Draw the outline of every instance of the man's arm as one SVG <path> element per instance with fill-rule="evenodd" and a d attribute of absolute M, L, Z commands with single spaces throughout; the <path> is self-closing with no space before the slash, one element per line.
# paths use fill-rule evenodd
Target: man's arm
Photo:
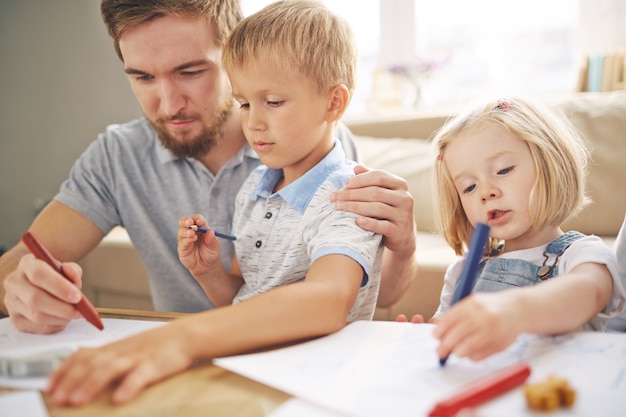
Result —
<path fill-rule="evenodd" d="M 387 307 L 398 301 L 417 272 L 416 245 L 416 228 L 413 213 L 413 198 L 409 192 L 406 180 L 382 170 L 370 170 L 362 166 L 357 166 L 355 170 L 356 176 L 347 181 L 343 189 L 334 192 L 331 196 L 335 209 L 358 214 L 357 224 L 366 230 L 382 234 L 385 247 L 383 258 L 383 266 L 378 303 L 378 307 Z"/>
<path fill-rule="evenodd" d="M 81 294 L 79 290 L 82 273 L 78 265 L 71 263 L 63 265 L 64 271 L 78 286 L 71 283 L 42 261 L 36 260 L 21 242 L 0 257 L 0 280 L 2 284 L 0 291 L 0 307 L 4 313 L 9 314 L 15 327 L 22 331 L 38 333 L 52 333 L 63 329 L 77 312 L 72 304 L 79 301 Z M 76 262 L 94 248 L 103 237 L 102 231 L 82 215 L 61 203 L 54 201 L 45 207 L 33 222 L 29 229 L 37 235 L 54 256 L 62 262 Z"/>

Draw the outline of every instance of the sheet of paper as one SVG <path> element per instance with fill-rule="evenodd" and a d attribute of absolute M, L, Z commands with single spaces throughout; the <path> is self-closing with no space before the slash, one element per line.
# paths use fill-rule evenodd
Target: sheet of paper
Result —
<path fill-rule="evenodd" d="M 80 347 L 90 347 L 99 346 L 148 329 L 163 325 L 166 322 L 117 319 L 103 319 L 104 330 L 100 331 L 82 318 L 71 321 L 63 331 L 49 335 L 42 335 L 20 332 L 13 327 L 9 318 L 0 319 L 0 357 L 19 357 L 56 349 L 69 348 L 74 350 Z M 10 378 L 0 376 L 0 386 L 6 387 L 44 390 L 47 382 L 46 378 Z"/>
<path fill-rule="evenodd" d="M 42 417 L 49 417 L 41 395 L 38 391 L 20 391 L 8 393 L 0 394 L 0 408 L 2 417 L 3 416 Z"/>
<path fill-rule="evenodd" d="M 523 335 L 507 350 L 480 362 L 462 360 L 452 355 L 444 368 L 440 368 L 435 349 L 438 343 L 432 334 L 433 325 L 375 321 L 352 323 L 341 331 L 326 337 L 281 349 L 260 353 L 216 359 L 215 364 L 281 390 L 313 404 L 342 415 L 361 417 L 391 415 L 399 417 L 425 416 L 439 400 L 445 399 L 457 390 L 481 377 L 521 360 L 529 362 L 533 369 L 528 382 L 540 381 L 551 375 L 556 375 L 567 379 L 578 394 L 574 409 L 552 413 L 551 416 L 598 415 L 605 417 L 623 417 L 626 403 L 626 335 L 602 333 L 575 333 L 557 337 L 542 337 Z M 510 392 L 478 409 L 480 417 L 529 415 L 521 388 Z"/>

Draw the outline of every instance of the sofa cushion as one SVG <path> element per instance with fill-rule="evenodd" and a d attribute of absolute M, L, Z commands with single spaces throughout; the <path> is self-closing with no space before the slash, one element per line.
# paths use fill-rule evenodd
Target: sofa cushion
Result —
<path fill-rule="evenodd" d="M 383 138 L 355 135 L 355 141 L 362 163 L 371 168 L 382 169 L 406 179 L 410 193 L 414 198 L 414 215 L 418 231 L 431 232 L 436 229 L 433 219 L 433 207 L 431 179 L 431 175 L 434 159 L 431 153 L 429 144 L 426 140 L 401 138 Z"/>
<path fill-rule="evenodd" d="M 586 138 L 592 149 L 592 159 L 588 178 L 587 189 L 593 202 L 577 216 L 564 223 L 564 230 L 574 229 L 583 233 L 604 236 L 615 236 L 620 228 L 626 211 L 626 90 L 607 93 L 591 93 L 577 94 L 556 104 L 556 108 L 563 112 Z"/>

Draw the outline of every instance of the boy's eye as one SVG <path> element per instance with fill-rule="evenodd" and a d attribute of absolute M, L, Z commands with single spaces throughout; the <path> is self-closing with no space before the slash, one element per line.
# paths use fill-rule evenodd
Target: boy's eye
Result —
<path fill-rule="evenodd" d="M 240 103 L 240 107 L 241 109 L 245 109 L 249 108 L 249 103 Z"/>
<path fill-rule="evenodd" d="M 267 101 L 267 103 L 269 106 L 276 107 L 280 106 L 283 102 L 284 101 Z"/>

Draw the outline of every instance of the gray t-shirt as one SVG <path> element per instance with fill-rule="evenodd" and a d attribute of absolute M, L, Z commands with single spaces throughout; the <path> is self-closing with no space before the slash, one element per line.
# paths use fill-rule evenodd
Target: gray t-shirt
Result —
<path fill-rule="evenodd" d="M 201 163 L 194 159 L 177 159 L 161 145 L 154 130 L 144 117 L 121 125 L 110 125 L 87 149 L 75 163 L 68 177 L 55 198 L 85 216 L 106 234 L 117 225 L 125 227 L 149 274 L 154 308 L 163 311 L 196 312 L 214 307 L 199 285 L 180 262 L 177 253 L 177 235 L 179 217 L 200 212 L 214 229 L 230 234 L 237 192 L 247 177 L 261 163 L 256 154 L 247 144 L 214 175 Z M 356 153 L 351 134 L 345 125 L 340 124 L 336 132 L 348 157 L 355 160 Z M 226 268 L 230 269 L 233 253 L 232 241 L 221 240 L 222 260 Z"/>

